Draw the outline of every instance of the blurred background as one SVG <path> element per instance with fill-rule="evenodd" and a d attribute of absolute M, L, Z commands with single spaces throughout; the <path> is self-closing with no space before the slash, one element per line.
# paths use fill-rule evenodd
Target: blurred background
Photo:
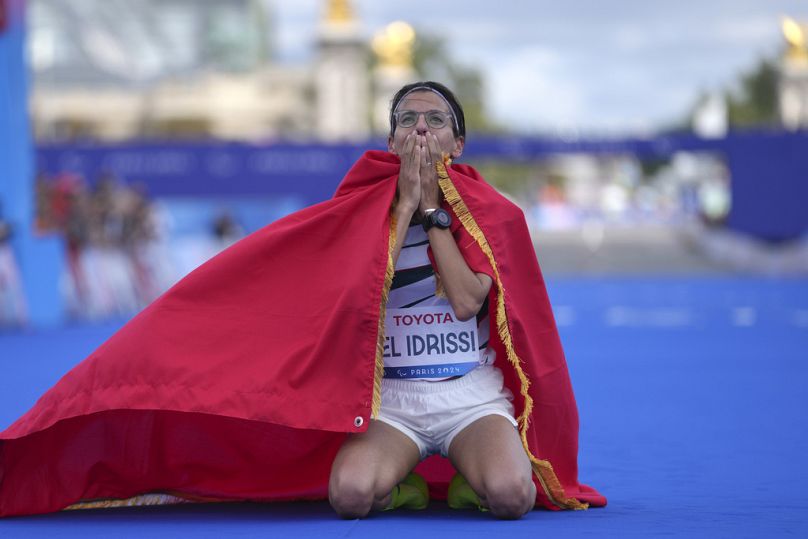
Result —
<path fill-rule="evenodd" d="M 432 78 L 453 87 L 466 109 L 468 132 L 463 161 L 476 166 L 492 184 L 524 210 L 542 266 L 575 388 L 580 418 L 580 477 L 606 494 L 613 509 L 575 517 L 540 515 L 542 530 L 554 522 L 565 536 L 596 536 L 659 536 L 659 530 L 687 537 L 805 535 L 806 469 L 799 466 L 808 448 L 803 416 L 808 404 L 808 8 L 806 0 L 554 1 L 188 0 L 0 0 L 0 431 L 28 409 L 38 396 L 168 287 L 217 252 L 283 215 L 330 197 L 348 168 L 366 149 L 386 149 L 388 103 L 403 83 Z M 266 520 L 262 508 L 253 519 L 222 517 L 223 527 Z M 199 526 L 198 512 L 190 512 L 187 524 Z"/>
<path fill-rule="evenodd" d="M 602 283 L 614 278 L 665 279 L 760 277 L 801 282 L 808 274 L 808 7 L 803 1 L 729 0 L 661 5 L 632 2 L 504 2 L 492 12 L 490 1 L 407 2 L 229 0 L 0 0 L 0 98 L 7 112 L 0 120 L 0 328 L 46 327 L 72 321 L 120 320 L 131 316 L 192 269 L 238 239 L 288 213 L 329 197 L 354 160 L 368 148 L 386 148 L 389 98 L 401 85 L 416 80 L 439 80 L 455 90 L 465 108 L 469 133 L 464 158 L 525 211 L 544 271 L 561 295 L 566 282 Z M 749 324 L 748 304 L 729 298 L 726 317 Z M 808 312 L 798 305 L 787 314 L 797 327 L 808 327 Z M 660 323 L 685 323 L 693 316 L 662 311 Z M 556 307 L 560 325 L 576 317 L 573 306 Z"/>

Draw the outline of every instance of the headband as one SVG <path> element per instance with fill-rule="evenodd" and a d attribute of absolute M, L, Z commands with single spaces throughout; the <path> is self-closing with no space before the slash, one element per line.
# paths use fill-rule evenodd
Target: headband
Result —
<path fill-rule="evenodd" d="M 455 132 L 459 135 L 460 133 L 459 125 L 453 108 L 443 94 L 437 90 L 428 86 L 418 86 L 411 89 L 401 96 L 395 108 L 390 112 L 391 122 L 392 126 L 394 115 L 402 101 L 410 94 L 417 91 L 429 91 L 437 95 L 442 99 L 449 109 L 450 114 L 452 118 Z"/>

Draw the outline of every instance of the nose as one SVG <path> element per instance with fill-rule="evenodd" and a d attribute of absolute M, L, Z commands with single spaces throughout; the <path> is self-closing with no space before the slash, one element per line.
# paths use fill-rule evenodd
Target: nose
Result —
<path fill-rule="evenodd" d="M 415 127 L 416 132 L 420 135 L 424 135 L 429 131 L 429 127 L 426 121 L 425 114 L 419 114 Z"/>

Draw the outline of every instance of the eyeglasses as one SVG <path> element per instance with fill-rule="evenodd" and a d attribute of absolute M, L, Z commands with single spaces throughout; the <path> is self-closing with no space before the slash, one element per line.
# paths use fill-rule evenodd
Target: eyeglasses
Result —
<path fill-rule="evenodd" d="M 437 110 L 432 110 L 424 112 L 420 112 L 408 110 L 402 110 L 394 113 L 397 125 L 404 128 L 409 128 L 414 126 L 417 122 L 419 117 L 423 114 L 426 124 L 433 129 L 440 129 L 446 127 L 454 116 L 446 112 Z"/>

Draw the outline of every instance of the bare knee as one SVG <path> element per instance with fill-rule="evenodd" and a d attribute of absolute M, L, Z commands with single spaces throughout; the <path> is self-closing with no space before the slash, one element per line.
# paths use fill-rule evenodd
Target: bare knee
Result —
<path fill-rule="evenodd" d="M 329 501 L 332 507 L 340 517 L 348 519 L 363 518 L 369 514 L 375 500 L 373 485 L 369 479 L 359 474 L 351 476 L 347 474 L 338 472 L 332 474 L 329 484 Z"/>
<path fill-rule="evenodd" d="M 503 474 L 485 481 L 485 499 L 491 513 L 498 518 L 507 519 L 518 519 L 535 506 L 536 489 L 531 477 L 520 474 Z"/>

